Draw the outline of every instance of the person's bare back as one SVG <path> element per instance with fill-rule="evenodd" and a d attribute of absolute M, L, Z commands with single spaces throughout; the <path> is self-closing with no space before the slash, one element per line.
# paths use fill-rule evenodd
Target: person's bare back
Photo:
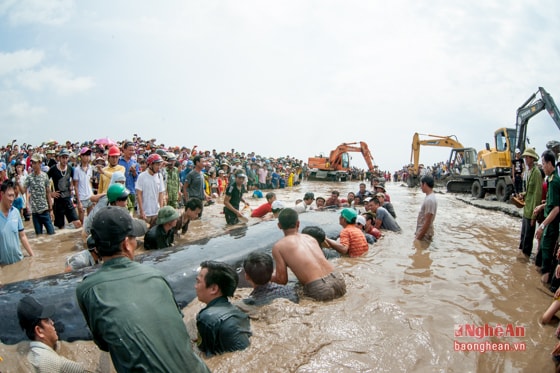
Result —
<path fill-rule="evenodd" d="M 308 235 L 298 233 L 297 228 L 294 229 L 284 230 L 285 237 L 279 240 L 274 246 L 272 250 L 272 255 L 276 264 L 276 269 L 273 275 L 272 281 L 282 284 L 286 284 L 288 280 L 287 271 L 288 266 L 304 286 L 313 281 L 321 278 L 333 272 L 334 267 L 325 257 L 316 240 L 312 237 Z"/>

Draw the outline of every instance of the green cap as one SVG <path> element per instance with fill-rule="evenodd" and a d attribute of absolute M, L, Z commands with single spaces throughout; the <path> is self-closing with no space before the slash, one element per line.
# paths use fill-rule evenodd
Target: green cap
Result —
<path fill-rule="evenodd" d="M 356 210 L 348 208 L 344 208 L 341 212 L 341 216 L 349 223 L 354 223 L 358 215 Z"/>
<path fill-rule="evenodd" d="M 119 183 L 114 183 L 116 184 L 113 184 L 109 187 L 107 192 L 107 196 L 109 203 L 115 202 L 119 199 L 128 197 L 129 193 L 129 192 L 124 185 Z"/>
<path fill-rule="evenodd" d="M 156 223 L 158 225 L 164 224 L 172 221 L 178 219 L 180 215 L 178 211 L 174 208 L 171 206 L 164 206 L 164 207 L 160 209 L 158 213 L 158 217 Z"/>

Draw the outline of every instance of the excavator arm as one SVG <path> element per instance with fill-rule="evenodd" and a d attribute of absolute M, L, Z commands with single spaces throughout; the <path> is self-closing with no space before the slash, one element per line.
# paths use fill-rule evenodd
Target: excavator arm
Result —
<path fill-rule="evenodd" d="M 411 153 L 411 159 L 412 167 L 409 171 L 410 175 L 415 176 L 419 176 L 419 166 L 420 146 L 434 146 L 456 148 L 463 148 L 463 146 L 457 139 L 456 135 L 444 136 L 435 135 L 427 134 L 422 134 L 415 133 L 413 137 Z M 420 137 L 421 136 L 429 136 L 430 138 L 421 140 Z"/>
<path fill-rule="evenodd" d="M 368 145 L 364 142 L 355 142 L 353 143 L 344 143 L 338 146 L 335 150 L 331 151 L 329 159 L 330 165 L 334 170 L 345 168 L 343 164 L 343 154 L 351 152 L 357 152 L 361 153 L 365 160 L 370 172 L 374 172 L 373 158 L 369 149 Z M 361 146 L 356 146 L 359 144 Z"/>
<path fill-rule="evenodd" d="M 525 149 L 527 130 L 527 126 L 530 119 L 542 111 L 546 109 L 560 130 L 560 112 L 553 99 L 547 91 L 540 86 L 538 92 L 532 94 L 517 110 L 516 137 L 516 146 L 522 153 Z M 541 98 L 534 101 L 538 93 L 540 93 Z"/>

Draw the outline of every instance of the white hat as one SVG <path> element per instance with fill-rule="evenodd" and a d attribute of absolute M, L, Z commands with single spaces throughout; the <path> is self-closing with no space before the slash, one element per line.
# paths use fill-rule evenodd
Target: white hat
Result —
<path fill-rule="evenodd" d="M 356 224 L 362 224 L 364 227 L 366 224 L 366 220 L 364 216 L 360 215 L 359 214 L 356 218 Z"/>
<path fill-rule="evenodd" d="M 273 212 L 276 210 L 281 210 L 285 208 L 283 202 L 276 200 L 272 202 L 271 208 Z"/>

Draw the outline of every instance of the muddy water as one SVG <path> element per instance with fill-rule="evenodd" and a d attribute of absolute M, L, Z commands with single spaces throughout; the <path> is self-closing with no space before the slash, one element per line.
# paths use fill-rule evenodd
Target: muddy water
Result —
<path fill-rule="evenodd" d="M 556 342 L 553 326 L 539 326 L 538 319 L 552 299 L 543 292 L 533 266 L 517 253 L 520 220 L 501 213 L 479 209 L 459 201 L 452 195 L 438 194 L 438 212 L 435 223 L 436 237 L 429 247 L 414 247 L 413 238 L 417 214 L 424 195 L 418 190 L 411 190 L 396 184 L 388 184 L 387 188 L 396 210 L 403 234 L 387 233 L 363 258 L 342 258 L 335 261 L 336 267 L 344 273 L 349 293 L 341 299 L 326 303 L 318 303 L 304 299 L 299 305 L 280 300 L 251 313 L 253 334 L 251 347 L 245 351 L 227 354 L 205 360 L 209 367 L 215 372 L 356 372 L 541 372 L 554 370 L 549 353 Z M 65 256 L 81 247 L 79 232 L 67 232 L 38 240 L 31 231 L 29 235 L 38 257 L 1 269 L 0 281 L 4 283 L 61 272 Z M 91 342 L 63 343 L 60 350 L 65 356 L 83 362 L 92 370 L 112 371 L 107 354 L 101 354 Z M 205 236 L 223 234 L 225 226 L 220 204 L 206 209 L 202 220 L 192 223 L 184 242 Z M 293 201 L 309 190 L 326 197 L 332 188 L 337 188 L 342 194 L 357 190 L 357 183 L 330 183 L 308 182 L 301 186 L 278 191 L 277 195 L 281 201 Z M 474 326 L 519 326 L 523 333 L 516 336 L 483 338 L 455 336 L 456 327 L 467 324 Z M 26 371 L 29 367 L 25 360 L 26 342 L 15 346 L 0 345 L 0 372 Z M 525 345 L 525 351 L 499 351 L 475 352 L 455 351 L 456 343 L 486 342 L 496 343 L 495 348 L 503 348 L 505 342 L 522 349 Z M 195 336 L 194 316 L 204 306 L 196 300 L 184 309 L 185 321 L 191 335 Z M 236 294 L 237 300 L 247 295 L 250 289 L 240 289 Z M 264 200 L 254 200 L 251 205 L 258 206 Z"/>

